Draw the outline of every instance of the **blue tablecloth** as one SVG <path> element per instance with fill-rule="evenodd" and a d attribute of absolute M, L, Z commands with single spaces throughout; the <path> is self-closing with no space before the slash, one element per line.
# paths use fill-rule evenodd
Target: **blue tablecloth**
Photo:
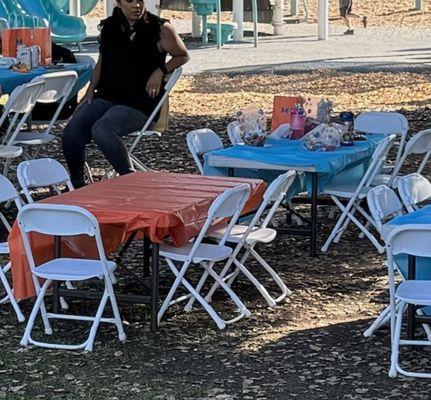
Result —
<path fill-rule="evenodd" d="M 274 171 L 268 180 L 268 171 L 248 171 L 255 177 L 259 177 L 268 181 L 282 172 L 276 167 L 291 166 L 299 171 L 312 168 L 319 175 L 319 192 L 338 175 L 343 174 L 342 179 L 359 181 L 368 163 L 371 155 L 379 142 L 383 139 L 386 135 L 367 135 L 367 141 L 357 141 L 352 147 L 340 147 L 330 152 L 317 152 L 306 150 L 303 141 L 287 140 L 278 140 L 268 139 L 264 147 L 256 147 L 239 145 L 207 153 L 204 157 L 205 162 L 204 175 L 227 175 L 227 168 L 211 166 L 211 158 L 220 156 L 244 160 L 257 161 L 274 165 Z M 309 191 L 311 186 L 309 174 L 305 176 L 305 187 Z M 238 169 L 234 174 L 239 176 Z"/>
<path fill-rule="evenodd" d="M 28 82 L 37 76 L 47 73 L 68 70 L 75 70 L 78 74 L 78 79 L 74 89 L 73 90 L 71 96 L 75 95 L 79 90 L 85 86 L 90 79 L 92 74 L 92 68 L 90 64 L 77 63 L 75 64 L 65 64 L 65 68 L 57 69 L 48 69 L 44 67 L 36 68 L 27 73 L 22 73 L 14 71 L 10 69 L 0 69 L 0 82 L 1 94 L 9 94 L 18 86 Z"/>

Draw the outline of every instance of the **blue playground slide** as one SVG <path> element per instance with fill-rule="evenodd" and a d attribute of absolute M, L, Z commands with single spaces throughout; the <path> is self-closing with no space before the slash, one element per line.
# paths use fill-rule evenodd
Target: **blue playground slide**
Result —
<path fill-rule="evenodd" d="M 89 13 L 95 8 L 99 1 L 100 0 L 81 0 L 81 15 L 85 15 Z M 69 0 L 53 0 L 57 7 L 66 13 L 69 13 Z"/>
<path fill-rule="evenodd" d="M 51 26 L 52 38 L 55 43 L 75 43 L 83 41 L 86 36 L 86 26 L 81 18 L 70 16 L 61 11 L 52 0 L 0 0 L 0 18 L 6 19 L 11 27 L 20 27 Z"/>

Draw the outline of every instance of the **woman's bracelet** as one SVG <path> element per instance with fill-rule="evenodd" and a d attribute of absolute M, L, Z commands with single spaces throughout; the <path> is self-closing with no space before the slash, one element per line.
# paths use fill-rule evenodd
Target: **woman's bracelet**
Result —
<path fill-rule="evenodd" d="M 160 67 L 159 65 L 160 70 L 162 71 L 164 75 L 168 75 L 168 71 L 165 65 L 163 63 Z"/>

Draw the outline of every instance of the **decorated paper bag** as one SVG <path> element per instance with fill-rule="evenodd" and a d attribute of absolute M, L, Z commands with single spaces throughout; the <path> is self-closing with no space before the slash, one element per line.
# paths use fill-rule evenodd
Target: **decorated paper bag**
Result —
<path fill-rule="evenodd" d="M 291 117 L 291 109 L 295 107 L 295 105 L 303 101 L 300 96 L 275 96 L 274 99 L 273 111 L 271 127 L 271 132 L 278 128 L 281 124 L 290 123 Z"/>
<path fill-rule="evenodd" d="M 31 28 L 8 28 L 2 30 L 2 55 L 5 57 L 17 57 L 17 46 L 22 45 L 31 46 Z"/>
<path fill-rule="evenodd" d="M 48 65 L 52 63 L 52 52 L 51 33 L 50 28 L 46 27 L 42 27 L 38 28 L 33 28 L 31 31 L 32 37 L 31 41 L 31 45 L 39 46 L 41 50 L 40 52 L 41 58 L 41 65 L 44 66 Z"/>

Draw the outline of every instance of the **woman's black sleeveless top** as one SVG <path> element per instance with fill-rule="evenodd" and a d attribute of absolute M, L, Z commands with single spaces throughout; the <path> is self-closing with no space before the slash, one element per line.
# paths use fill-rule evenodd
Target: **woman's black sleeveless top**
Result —
<path fill-rule="evenodd" d="M 131 28 L 122 11 L 116 6 L 112 16 L 102 21 L 99 39 L 102 58 L 100 79 L 96 89 L 96 96 L 114 103 L 132 107 L 149 116 L 154 109 L 163 94 L 163 86 L 158 97 L 154 99 L 149 97 L 146 91 L 147 82 L 152 73 L 160 66 L 165 64 L 166 53 L 159 50 L 160 32 L 161 26 L 167 21 L 147 12 L 136 24 Z"/>

